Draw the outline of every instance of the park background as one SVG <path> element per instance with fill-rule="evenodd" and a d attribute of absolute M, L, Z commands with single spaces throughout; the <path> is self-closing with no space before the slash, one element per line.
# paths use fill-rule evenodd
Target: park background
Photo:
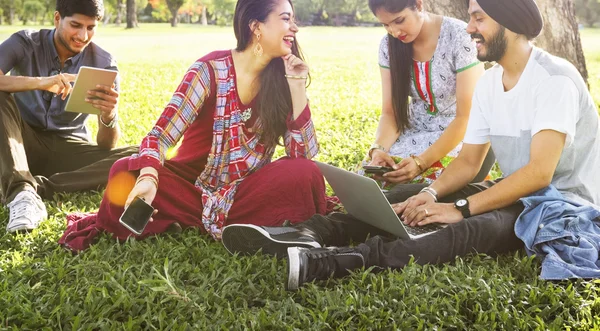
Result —
<path fill-rule="evenodd" d="M 539 280 L 539 262 L 521 252 L 496 258 L 480 255 L 457 259 L 452 263 L 439 266 L 410 265 L 401 271 L 358 272 L 347 278 L 308 285 L 296 293 L 285 292 L 286 262 L 259 255 L 252 257 L 230 257 L 221 245 L 193 228 L 177 236 L 165 235 L 139 242 L 134 240 L 119 245 L 107 235 L 83 254 L 73 255 L 56 245 L 65 227 L 65 216 L 70 213 L 96 211 L 102 192 L 77 194 L 57 194 L 47 205 L 50 216 L 38 229 L 27 234 L 12 235 L 1 232 L 0 241 L 0 329 L 97 330 L 303 329 L 447 329 L 500 330 L 545 329 L 600 330 L 600 281 L 581 281 L 548 282 Z M 361 7 L 352 7 L 351 1 L 300 1 L 295 4 L 302 26 L 298 38 L 311 68 L 312 81 L 308 93 L 321 147 L 318 159 L 350 170 L 361 158 L 372 141 L 381 109 L 377 49 L 385 30 L 375 24 L 363 1 L 355 1 Z M 160 114 L 189 65 L 212 50 L 233 48 L 235 42 L 230 24 L 235 2 L 230 0 L 187 1 L 176 11 L 179 23 L 173 28 L 168 4 L 163 1 L 151 2 L 150 20 L 146 0 L 137 2 L 137 28 L 127 29 L 126 18 L 117 26 L 118 8 L 127 9 L 112 0 L 106 2 L 108 20 L 98 28 L 94 41 L 116 56 L 121 74 L 120 123 L 123 133 L 119 146 L 138 144 Z M 0 0 L 1 13 L 0 42 L 22 28 L 49 28 L 53 2 L 44 0 Z M 588 17 L 598 5 L 595 0 L 576 0 L 575 4 L 588 6 L 578 17 L 583 49 L 587 61 L 588 81 L 594 99 L 600 103 L 600 30 L 593 28 L 596 19 Z M 0 206 L 0 228 L 6 225 L 9 210 Z M 339 24 L 353 27 L 314 26 Z M 202 12 L 206 14 L 207 26 L 203 25 Z M 95 130 L 96 120 L 89 124 Z"/>

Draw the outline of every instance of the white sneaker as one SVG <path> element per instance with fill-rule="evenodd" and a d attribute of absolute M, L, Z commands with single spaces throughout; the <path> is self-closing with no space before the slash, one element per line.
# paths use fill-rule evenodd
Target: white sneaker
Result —
<path fill-rule="evenodd" d="M 7 228 L 7 232 L 13 232 L 27 230 L 31 230 L 37 228 L 41 221 L 45 220 L 48 217 L 46 208 L 40 197 L 36 193 L 29 190 L 24 190 L 17 194 L 17 195 L 8 205 L 9 210 L 10 208 L 9 221 Z"/>

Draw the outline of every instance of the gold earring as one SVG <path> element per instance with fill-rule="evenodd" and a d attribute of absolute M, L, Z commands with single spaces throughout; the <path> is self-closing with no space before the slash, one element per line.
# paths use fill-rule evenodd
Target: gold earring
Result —
<path fill-rule="evenodd" d="M 259 32 L 256 36 L 257 38 L 257 43 L 254 48 L 253 51 L 255 55 L 256 56 L 261 57 L 263 54 L 263 48 L 259 41 L 260 41 L 261 35 Z"/>

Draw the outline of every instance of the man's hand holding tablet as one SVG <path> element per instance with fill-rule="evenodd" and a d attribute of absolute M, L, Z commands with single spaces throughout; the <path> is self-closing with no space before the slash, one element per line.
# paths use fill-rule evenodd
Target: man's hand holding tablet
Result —
<path fill-rule="evenodd" d="M 100 111 L 101 120 L 105 123 L 109 123 L 112 122 L 116 115 L 118 102 L 119 93 L 114 89 L 115 87 L 113 83 L 112 87 L 107 86 L 103 85 L 96 85 L 96 90 L 87 90 L 87 96 L 85 100 L 87 102 Z"/>
<path fill-rule="evenodd" d="M 78 75 L 65 108 L 66 111 L 100 115 L 103 123 L 110 123 L 116 115 L 119 94 L 114 88 L 114 82 L 117 75 L 117 71 L 88 67 L 82 66 L 79 71 Z"/>

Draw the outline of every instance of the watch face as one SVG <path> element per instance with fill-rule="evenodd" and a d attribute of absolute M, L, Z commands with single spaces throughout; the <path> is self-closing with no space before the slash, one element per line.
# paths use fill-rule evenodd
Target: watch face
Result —
<path fill-rule="evenodd" d="M 462 207 L 466 205 L 467 204 L 467 200 L 465 199 L 461 199 L 456 201 L 456 205 L 459 207 Z"/>

